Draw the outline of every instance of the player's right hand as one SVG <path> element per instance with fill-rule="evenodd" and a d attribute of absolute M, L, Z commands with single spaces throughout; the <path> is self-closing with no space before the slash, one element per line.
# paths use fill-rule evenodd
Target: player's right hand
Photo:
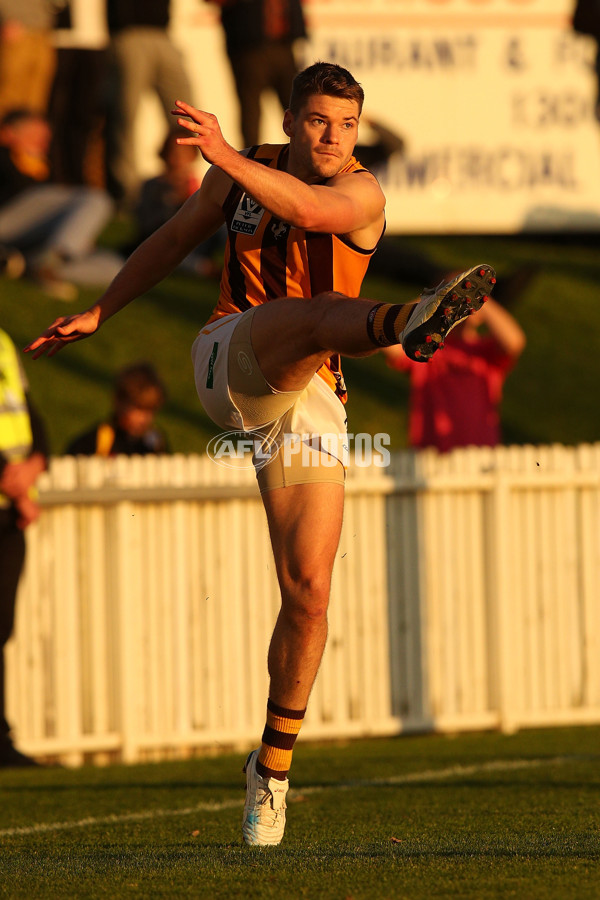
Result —
<path fill-rule="evenodd" d="M 175 100 L 175 108 L 171 110 L 171 114 L 178 116 L 177 123 L 191 134 L 188 138 L 183 137 L 177 139 L 177 144 L 195 146 L 199 149 L 206 161 L 217 166 L 224 162 L 232 154 L 237 155 L 237 151 L 229 145 L 223 136 L 217 117 L 213 114 L 196 108 L 180 100 Z"/>
<path fill-rule="evenodd" d="M 99 316 L 98 311 L 88 310 L 82 313 L 57 318 L 48 329 L 24 348 L 24 352 L 33 354 L 33 360 L 45 355 L 51 357 L 61 350 L 66 344 L 81 340 L 95 333 L 99 326 Z"/>

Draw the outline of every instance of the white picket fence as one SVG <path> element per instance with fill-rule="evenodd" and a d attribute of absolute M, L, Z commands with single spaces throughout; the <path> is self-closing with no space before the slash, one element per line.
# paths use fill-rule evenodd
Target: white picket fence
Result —
<path fill-rule="evenodd" d="M 328 644 L 302 732 L 303 739 L 395 734 L 405 731 L 444 731 L 600 722 L 600 444 L 591 446 L 471 449 L 447 455 L 407 452 L 395 455 L 388 469 L 352 467 L 349 473 L 344 528 L 334 573 Z M 225 469 L 201 456 L 54 460 L 40 487 L 44 515 L 28 532 L 28 561 L 19 596 L 16 635 L 7 648 L 7 712 L 20 747 L 38 756 L 55 756 L 67 764 L 154 759 L 256 743 L 263 726 L 267 691 L 266 652 L 278 605 L 278 592 L 264 514 L 252 471 Z"/>

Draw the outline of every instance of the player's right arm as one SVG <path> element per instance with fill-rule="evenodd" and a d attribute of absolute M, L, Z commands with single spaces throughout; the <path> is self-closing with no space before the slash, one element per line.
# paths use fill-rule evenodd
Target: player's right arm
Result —
<path fill-rule="evenodd" d="M 45 354 L 52 356 L 66 344 L 83 339 L 95 333 L 104 322 L 132 301 L 152 288 L 170 274 L 197 245 L 215 233 L 224 221 L 222 205 L 231 185 L 231 179 L 217 167 L 212 167 L 207 173 L 198 191 L 190 197 L 178 212 L 134 251 L 101 297 L 87 310 L 81 313 L 56 319 L 41 335 L 24 348 L 36 358 Z"/>
<path fill-rule="evenodd" d="M 179 144 L 198 147 L 205 160 L 227 172 L 229 176 L 261 206 L 282 221 L 301 229 L 346 236 L 365 250 L 375 246 L 383 231 L 385 220 L 385 197 L 376 179 L 371 173 L 365 172 L 358 177 L 354 174 L 340 174 L 330 177 L 325 184 L 309 182 L 277 168 L 263 165 L 234 149 L 224 138 L 216 116 L 177 99 L 173 114 L 178 115 L 177 123 L 188 131 L 190 136 L 177 139 Z"/>

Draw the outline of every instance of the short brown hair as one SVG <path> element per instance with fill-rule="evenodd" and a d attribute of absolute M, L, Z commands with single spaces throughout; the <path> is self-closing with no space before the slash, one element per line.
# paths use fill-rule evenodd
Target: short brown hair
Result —
<path fill-rule="evenodd" d="M 130 365 L 121 370 L 116 377 L 114 393 L 116 403 L 120 406 L 125 406 L 157 410 L 166 400 L 166 390 L 153 365 L 147 362 L 141 361 Z"/>
<path fill-rule="evenodd" d="M 293 82 L 290 100 L 290 110 L 293 115 L 297 115 L 305 102 L 311 95 L 327 95 L 357 101 L 360 116 L 364 100 L 364 91 L 348 70 L 336 64 L 323 62 L 316 62 L 296 75 Z"/>

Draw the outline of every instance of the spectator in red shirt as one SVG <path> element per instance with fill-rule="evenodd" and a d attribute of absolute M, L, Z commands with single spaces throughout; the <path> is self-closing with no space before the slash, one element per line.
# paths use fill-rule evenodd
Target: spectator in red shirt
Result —
<path fill-rule="evenodd" d="M 525 347 L 525 334 L 514 318 L 502 305 L 490 298 L 481 309 L 452 330 L 445 340 L 443 353 L 435 354 L 427 364 L 411 361 L 397 345 L 383 350 L 390 367 L 410 373 L 409 444 L 416 448 L 435 447 L 442 453 L 464 446 L 494 446 L 501 442 L 499 409 L 504 381 Z"/>

